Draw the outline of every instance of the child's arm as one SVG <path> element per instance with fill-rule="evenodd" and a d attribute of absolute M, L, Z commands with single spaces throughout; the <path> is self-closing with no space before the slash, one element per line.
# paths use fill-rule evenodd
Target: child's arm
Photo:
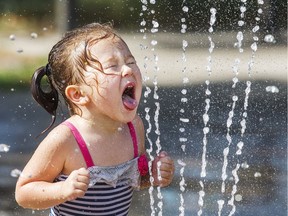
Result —
<path fill-rule="evenodd" d="M 89 174 L 87 170 L 83 168 L 73 171 L 69 176 L 66 181 L 54 183 L 54 179 L 62 172 L 69 150 L 69 144 L 71 144 L 73 137 L 69 136 L 70 130 L 64 126 L 58 126 L 42 141 L 30 160 L 25 167 L 16 185 L 16 189 L 15 198 L 19 205 L 25 208 L 38 209 L 44 209 L 84 195 L 88 187 L 89 181 Z"/>
<path fill-rule="evenodd" d="M 174 174 L 174 163 L 173 161 L 168 154 L 164 151 L 161 151 L 159 155 L 155 157 L 152 163 L 152 168 L 151 168 L 153 180 L 153 186 L 159 186 L 164 187 L 169 185 L 172 181 Z M 139 116 L 132 122 L 136 125 L 137 131 L 137 135 L 139 143 L 139 150 L 140 154 L 145 154 L 145 141 L 144 128 L 143 123 Z M 146 176 L 141 176 L 141 179 L 140 188 L 146 188 L 150 186 L 151 186 L 150 176 L 149 172 Z"/>

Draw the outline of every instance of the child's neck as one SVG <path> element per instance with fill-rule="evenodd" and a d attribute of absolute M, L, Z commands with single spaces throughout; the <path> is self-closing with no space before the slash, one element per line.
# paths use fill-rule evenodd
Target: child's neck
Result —
<path fill-rule="evenodd" d="M 83 116 L 77 115 L 72 116 L 72 118 L 75 118 L 75 122 L 76 121 L 84 127 L 88 127 L 87 128 L 99 131 L 100 129 L 104 134 L 104 132 L 109 133 L 113 133 L 118 132 L 122 130 L 126 124 L 127 123 L 125 123 L 114 121 L 111 119 L 106 119 L 102 121 L 98 118 L 96 119 L 90 118 L 86 118 Z"/>

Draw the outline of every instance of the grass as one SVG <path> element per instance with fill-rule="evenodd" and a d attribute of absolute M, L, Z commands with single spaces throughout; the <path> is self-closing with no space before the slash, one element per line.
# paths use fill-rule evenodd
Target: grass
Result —
<path fill-rule="evenodd" d="M 11 67 L 5 68 L 0 68 L 0 89 L 3 90 L 9 90 L 12 88 L 26 88 L 30 86 L 30 81 L 33 74 L 36 69 L 41 66 L 45 64 L 45 60 L 43 58 L 39 58 L 39 59 L 20 61 L 20 65 L 17 65 L 17 67 L 13 67 L 13 62 L 11 62 Z"/>

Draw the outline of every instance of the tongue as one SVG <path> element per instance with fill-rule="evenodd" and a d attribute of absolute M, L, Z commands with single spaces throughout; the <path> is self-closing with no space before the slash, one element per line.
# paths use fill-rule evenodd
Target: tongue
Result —
<path fill-rule="evenodd" d="M 137 101 L 129 96 L 128 95 L 124 95 L 122 98 L 124 106 L 128 109 L 131 110 L 135 109 L 137 106 Z"/>

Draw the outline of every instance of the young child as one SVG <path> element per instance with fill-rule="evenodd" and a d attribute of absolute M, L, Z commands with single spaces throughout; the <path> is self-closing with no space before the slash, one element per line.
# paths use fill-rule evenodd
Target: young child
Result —
<path fill-rule="evenodd" d="M 16 185 L 16 199 L 19 205 L 25 208 L 40 209 L 51 208 L 51 215 L 127 215 L 131 202 L 133 190 L 149 186 L 150 182 L 155 186 L 166 186 L 171 183 L 174 171 L 174 163 L 166 152 L 162 152 L 152 161 L 152 167 L 149 172 L 147 159 L 145 155 L 143 123 L 137 113 L 138 104 L 140 100 L 142 87 L 141 73 L 132 54 L 124 41 L 113 30 L 110 26 L 93 23 L 69 32 L 54 46 L 50 52 L 47 65 L 36 70 L 33 76 L 31 89 L 34 99 L 48 112 L 54 117 L 48 129 L 54 124 L 58 102 L 58 92 L 62 95 L 69 109 L 71 115 L 66 121 L 55 127 L 39 145 L 32 157 L 25 167 Z M 51 91 L 43 90 L 41 85 L 43 77 L 47 77 Z"/>

